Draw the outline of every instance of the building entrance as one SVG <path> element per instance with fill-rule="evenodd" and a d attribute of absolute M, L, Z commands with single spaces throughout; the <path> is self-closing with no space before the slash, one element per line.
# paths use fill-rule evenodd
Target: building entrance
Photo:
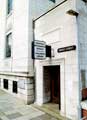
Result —
<path fill-rule="evenodd" d="M 60 108 L 60 65 L 56 66 L 45 66 L 44 69 L 44 93 L 45 91 L 44 95 L 45 93 L 45 98 L 49 100 L 50 102 L 54 103 L 59 104 L 59 110 Z"/>

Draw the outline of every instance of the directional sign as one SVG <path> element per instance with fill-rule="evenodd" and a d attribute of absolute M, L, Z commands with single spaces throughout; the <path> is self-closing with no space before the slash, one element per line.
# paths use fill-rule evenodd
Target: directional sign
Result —
<path fill-rule="evenodd" d="M 44 41 L 40 41 L 36 40 L 32 42 L 32 59 L 41 59 L 42 60 L 46 58 L 46 43 Z"/>

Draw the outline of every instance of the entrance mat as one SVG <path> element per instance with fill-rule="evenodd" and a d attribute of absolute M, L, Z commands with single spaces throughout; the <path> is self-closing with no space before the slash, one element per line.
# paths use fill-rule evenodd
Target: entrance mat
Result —
<path fill-rule="evenodd" d="M 15 119 L 18 118 L 22 116 L 23 115 L 17 112 L 15 113 L 14 113 L 7 115 L 7 118 L 13 120 L 11 119 Z"/>

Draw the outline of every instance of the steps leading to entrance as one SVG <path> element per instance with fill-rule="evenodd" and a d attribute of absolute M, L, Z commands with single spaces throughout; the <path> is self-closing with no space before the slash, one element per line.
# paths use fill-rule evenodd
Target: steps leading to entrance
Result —
<path fill-rule="evenodd" d="M 58 119 L 59 120 L 70 120 L 60 115 L 60 113 L 58 109 L 58 104 L 54 104 L 48 103 L 49 104 L 45 104 L 41 106 L 39 106 L 35 104 L 31 105 L 34 107 L 48 114 L 49 114 L 54 117 Z"/>

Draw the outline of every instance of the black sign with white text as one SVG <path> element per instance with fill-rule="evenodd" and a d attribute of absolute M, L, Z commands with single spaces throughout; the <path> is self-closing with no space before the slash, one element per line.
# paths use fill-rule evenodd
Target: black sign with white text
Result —
<path fill-rule="evenodd" d="M 46 43 L 44 41 L 40 41 L 36 40 L 32 42 L 32 59 L 41 59 L 41 60 L 46 58 Z"/>
<path fill-rule="evenodd" d="M 57 52 L 59 53 L 64 52 L 75 50 L 76 50 L 76 45 L 71 45 L 73 46 L 61 47 L 63 48 L 58 48 Z"/>

